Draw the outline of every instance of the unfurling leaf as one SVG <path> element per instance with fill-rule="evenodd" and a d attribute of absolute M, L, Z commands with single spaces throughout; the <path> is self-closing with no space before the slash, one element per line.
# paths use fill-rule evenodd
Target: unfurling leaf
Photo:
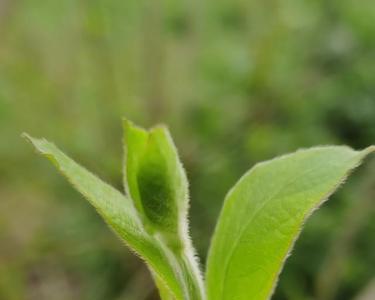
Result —
<path fill-rule="evenodd" d="M 179 160 L 176 148 L 166 127 L 162 126 L 155 127 L 148 131 L 132 124 L 132 123 L 124 119 L 124 138 L 126 146 L 125 163 L 125 185 L 128 192 L 140 214 L 144 218 L 144 222 L 149 225 L 148 229 L 153 232 L 160 232 L 172 239 L 174 238 L 178 240 L 182 234 L 183 228 L 180 227 L 186 218 L 188 203 L 188 191 L 186 175 Z"/>
<path fill-rule="evenodd" d="M 136 126 L 127 120 L 123 120 L 125 152 L 124 165 L 124 185 L 135 205 L 147 232 L 154 237 L 163 248 L 171 252 L 171 264 L 178 266 L 177 273 L 181 275 L 183 284 L 187 294 L 186 299 L 204 299 L 204 287 L 191 241 L 188 232 L 188 222 L 187 218 L 188 204 L 188 185 L 186 175 L 178 156 L 177 150 L 166 126 L 156 126 L 149 130 Z M 162 285 L 156 281 L 163 298 L 166 294 Z"/>

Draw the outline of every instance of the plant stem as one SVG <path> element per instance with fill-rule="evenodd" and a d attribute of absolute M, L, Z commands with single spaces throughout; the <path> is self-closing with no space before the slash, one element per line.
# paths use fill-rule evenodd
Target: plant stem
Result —
<path fill-rule="evenodd" d="M 190 300 L 204 300 L 206 299 L 204 290 L 204 286 L 202 278 L 194 256 L 192 252 L 188 248 L 180 254 L 179 261 L 184 274 L 186 274 L 186 281 L 187 289 L 189 294 Z"/>
<path fill-rule="evenodd" d="M 184 243 L 184 246 L 181 248 L 174 248 L 169 246 L 163 238 L 159 236 L 157 239 L 159 242 L 162 249 L 166 256 L 167 260 L 175 272 L 176 277 L 179 281 L 181 285 L 183 292 L 183 299 L 175 299 L 178 300 L 206 300 L 203 281 L 202 277 L 201 277 L 198 265 L 193 253 L 191 246 Z"/>

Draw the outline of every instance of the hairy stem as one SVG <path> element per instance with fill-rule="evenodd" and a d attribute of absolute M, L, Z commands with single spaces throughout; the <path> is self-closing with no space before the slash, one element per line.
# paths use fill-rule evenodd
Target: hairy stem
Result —
<path fill-rule="evenodd" d="M 191 247 L 185 245 L 181 248 L 177 248 L 171 247 L 165 242 L 163 238 L 159 236 L 157 239 L 162 249 L 165 254 L 167 259 L 180 283 L 184 292 L 184 299 L 175 299 L 178 300 L 206 300 L 203 281 L 201 276 L 197 262 L 195 258 Z"/>

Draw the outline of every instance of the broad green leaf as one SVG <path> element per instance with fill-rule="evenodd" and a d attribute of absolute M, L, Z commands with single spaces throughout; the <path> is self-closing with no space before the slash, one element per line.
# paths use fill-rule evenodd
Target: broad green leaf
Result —
<path fill-rule="evenodd" d="M 135 209 L 131 201 L 121 193 L 95 176 L 84 168 L 76 163 L 62 152 L 53 144 L 41 139 L 35 139 L 25 134 L 25 138 L 32 143 L 39 152 L 51 160 L 57 168 L 68 180 L 96 209 L 103 218 L 112 228 L 126 243 L 131 248 L 147 262 L 151 269 L 174 296 L 176 299 L 185 300 L 184 296 L 186 292 L 181 284 L 181 275 L 171 265 L 170 260 L 168 256 L 155 239 L 146 232 L 138 217 Z"/>
<path fill-rule="evenodd" d="M 347 147 L 335 146 L 328 146 L 302 150 L 262 163 L 258 164 L 245 174 L 227 195 L 213 238 L 209 253 L 207 269 L 207 286 L 208 300 L 258 300 L 269 299 L 272 294 L 280 272 L 289 253 L 307 217 L 333 193 L 345 179 L 350 171 L 360 164 L 363 158 L 375 149 L 371 147 L 361 151 L 355 151 Z"/>

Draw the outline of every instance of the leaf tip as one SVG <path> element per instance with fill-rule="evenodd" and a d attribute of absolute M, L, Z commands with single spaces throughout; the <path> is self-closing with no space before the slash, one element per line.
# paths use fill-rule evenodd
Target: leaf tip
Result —
<path fill-rule="evenodd" d="M 364 150 L 366 154 L 370 154 L 374 152 L 375 152 L 375 145 L 372 145 L 368 147 L 364 149 Z"/>
<path fill-rule="evenodd" d="M 24 132 L 21 135 L 22 139 L 23 138 L 32 145 L 36 148 L 39 148 L 38 145 L 41 141 L 41 140 L 35 138 L 29 135 L 28 133 Z"/>
<path fill-rule="evenodd" d="M 48 155 L 51 154 L 51 147 L 53 147 L 55 145 L 50 143 L 46 140 L 44 138 L 42 139 L 35 138 L 25 132 L 21 134 L 22 139 L 23 138 L 33 146 L 37 151 L 38 152 L 44 155 Z"/>
<path fill-rule="evenodd" d="M 128 119 L 124 117 L 122 119 L 122 124 L 123 128 L 127 128 L 131 126 L 134 126 L 134 123 Z"/>
<path fill-rule="evenodd" d="M 150 131 L 159 130 L 168 130 L 168 126 L 166 124 L 162 123 L 157 123 L 157 124 L 151 127 L 150 130 Z"/>
<path fill-rule="evenodd" d="M 122 124 L 124 135 L 124 136 L 126 142 L 129 137 L 129 136 L 136 135 L 144 135 L 144 136 L 148 135 L 148 134 L 147 130 L 137 125 L 131 121 L 125 118 L 122 119 Z"/>

